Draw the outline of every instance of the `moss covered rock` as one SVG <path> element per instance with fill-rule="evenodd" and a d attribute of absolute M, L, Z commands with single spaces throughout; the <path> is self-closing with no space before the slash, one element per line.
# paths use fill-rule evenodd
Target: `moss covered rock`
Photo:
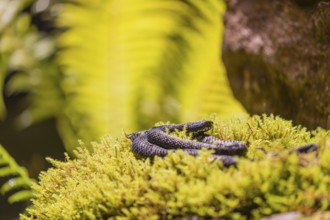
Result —
<path fill-rule="evenodd" d="M 295 124 L 301 124 L 313 130 L 318 126 L 328 129 L 330 128 L 330 25 L 330 5 L 329 1 L 315 0 L 264 1 L 252 0 L 241 1 L 233 0 L 227 0 L 228 8 L 225 18 L 226 30 L 225 28 L 223 58 L 234 94 L 247 110 L 252 114 L 272 113 L 294 121 Z"/>
<path fill-rule="evenodd" d="M 193 216 L 206 217 L 221 217 L 233 219 L 259 218 L 277 213 L 296 211 L 306 216 L 325 211 L 330 210 L 330 132 L 320 129 L 310 132 L 302 127 L 293 127 L 291 122 L 272 116 L 255 116 L 244 118 L 238 118 L 227 120 L 214 119 L 215 123 L 212 134 L 223 139 L 234 139 L 244 141 L 249 147 L 247 158 L 240 158 L 237 167 L 224 168 L 220 161 L 209 158 L 211 152 L 203 151 L 199 157 L 193 157 L 180 151 L 171 154 L 164 158 L 144 159 L 137 159 L 131 151 L 131 142 L 123 136 L 116 139 L 105 137 L 101 143 L 94 143 L 94 152 L 90 153 L 82 147 L 78 150 L 76 159 L 67 158 L 65 162 L 50 160 L 54 167 L 41 174 L 39 184 L 35 185 L 36 196 L 31 207 L 20 218 L 24 220 L 31 219 L 188 219 Z M 318 143 L 320 147 L 317 152 L 300 155 L 293 153 L 288 153 L 287 149 L 311 142 Z M 277 157 L 271 156 L 271 152 L 279 152 Z"/>

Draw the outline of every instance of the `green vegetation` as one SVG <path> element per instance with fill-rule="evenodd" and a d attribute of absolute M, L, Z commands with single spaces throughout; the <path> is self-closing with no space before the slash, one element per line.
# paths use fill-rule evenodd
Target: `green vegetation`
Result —
<path fill-rule="evenodd" d="M 242 106 L 234 98 L 227 79 L 224 67 L 220 59 L 223 27 L 222 17 L 225 11 L 225 4 L 223 0 L 192 1 L 174 0 L 167 1 L 159 0 L 99 0 L 91 1 L 87 0 L 67 1 L 57 3 L 57 7 L 52 7 L 53 2 L 44 13 L 56 13 L 56 18 L 51 18 L 58 30 L 45 33 L 39 32 L 31 21 L 31 16 L 25 10 L 38 2 L 30 0 L 15 3 L 16 10 L 7 26 L 0 30 L 0 45 L 6 45 L 3 50 L 0 46 L 1 83 L 9 73 L 15 72 L 5 85 L 8 94 L 27 92 L 28 107 L 19 118 L 20 125 L 25 127 L 48 118 L 55 118 L 59 134 L 70 154 L 78 144 L 76 140 L 80 139 L 88 143 L 106 134 L 119 135 L 123 128 L 132 131 L 148 128 L 157 121 L 168 120 L 175 122 L 183 122 L 196 119 L 212 113 L 230 116 L 236 113 L 245 112 Z M 5 114 L 5 108 L 0 99 L 0 117 Z M 6 5 L 10 6 L 10 1 L 6 0 Z"/>
<path fill-rule="evenodd" d="M 225 11 L 225 5 L 223 0 L 192 1 L 174 0 L 167 1 L 159 0 L 97 0 L 93 1 L 85 0 L 78 0 L 76 4 L 64 3 L 57 22 L 59 27 L 65 27 L 70 28 L 56 39 L 60 48 L 67 48 L 58 53 L 58 63 L 62 66 L 64 77 L 61 82 L 65 103 L 58 117 L 59 131 L 70 153 L 77 144 L 77 139 L 81 139 L 88 143 L 106 134 L 119 135 L 125 127 L 129 132 L 148 128 L 157 121 L 166 120 L 183 123 L 188 120 L 195 120 L 203 115 L 214 113 L 230 116 L 236 113 L 241 113 L 245 111 L 234 98 L 230 89 L 222 62 L 219 60 L 223 28 L 222 17 Z"/>
<path fill-rule="evenodd" d="M 2 186 L 0 183 L 0 192 L 2 195 L 9 194 L 8 199 L 8 203 L 13 203 L 25 200 L 31 199 L 33 196 L 33 190 L 31 190 L 31 186 L 34 181 L 33 179 L 30 179 L 27 170 L 23 167 L 19 166 L 11 156 L 7 152 L 0 144 L 0 175 L 1 181 L 6 180 Z"/>
<path fill-rule="evenodd" d="M 330 197 L 329 193 L 330 183 L 330 132 L 320 129 L 310 132 L 301 127 L 293 127 L 291 122 L 272 116 L 255 116 L 221 120 L 214 117 L 215 125 L 211 133 L 220 138 L 241 140 L 249 145 L 248 157 L 239 159 L 238 167 L 224 168 L 220 162 L 209 157 L 210 152 L 205 151 L 200 156 L 195 158 L 180 151 L 172 154 L 163 159 L 157 157 L 152 161 L 148 159 L 137 159 L 130 150 L 131 142 L 123 136 L 119 138 L 105 137 L 101 143 L 93 143 L 94 152 L 90 153 L 83 146 L 76 151 L 77 159 L 72 159 L 67 156 L 67 161 L 63 162 L 48 159 L 55 166 L 40 175 L 40 183 L 34 185 L 36 196 L 31 207 L 20 217 L 24 220 L 32 219 L 169 219 L 178 216 L 220 216 L 235 219 L 258 218 L 272 214 L 290 211 L 298 211 L 306 215 L 330 210 Z M 286 150 L 311 142 L 318 143 L 320 147 L 317 152 L 301 155 L 290 153 Z M 279 152 L 277 157 L 271 156 L 271 152 Z M 256 147 L 261 145 L 268 153 Z"/>
<path fill-rule="evenodd" d="M 80 0 L 70 1 L 2 0 L 0 4 L 0 88 L 8 96 L 15 94 L 24 94 L 23 109 L 14 109 L 21 113 L 17 120 L 23 128 L 48 118 L 54 118 L 59 133 L 69 155 L 76 153 L 74 158 L 67 157 L 67 161 L 62 162 L 49 159 L 54 167 L 41 174 L 39 184 L 34 185 L 35 196 L 32 206 L 22 215 L 22 219 L 92 219 L 109 218 L 168 219 L 179 216 L 220 216 L 230 218 L 254 218 L 294 210 L 307 215 L 329 211 L 330 164 L 329 131 L 319 129 L 311 132 L 302 127 L 293 127 L 291 122 L 272 116 L 259 116 L 224 119 L 233 115 L 244 114 L 245 110 L 233 97 L 221 58 L 221 49 L 223 30 L 222 18 L 226 9 L 224 0 Z M 209 157 L 210 152 L 204 151 L 200 157 L 195 158 L 179 151 L 164 158 L 146 159 L 136 158 L 131 151 L 131 142 L 122 135 L 116 139 L 107 136 L 99 143 L 95 142 L 103 135 L 110 134 L 116 137 L 125 129 L 129 132 L 148 128 L 156 121 L 169 120 L 175 123 L 197 120 L 211 113 L 218 113 L 223 119 L 214 118 L 215 123 L 212 134 L 224 140 L 231 139 L 244 141 L 249 147 L 247 157 L 239 159 L 238 167 L 224 168 L 220 162 Z M 1 193 L 7 195 L 10 203 L 29 199 L 34 195 L 30 187 L 32 182 L 25 169 L 21 167 L 0 146 L 0 163 Z M 320 147 L 317 152 L 304 155 L 289 154 L 288 150 L 300 145 L 316 142 Z M 5 99 L 0 97 L 0 120 L 6 117 Z M 41 23 L 48 19 L 55 28 L 51 30 L 41 29 Z M 82 147 L 76 149 L 78 139 L 83 140 Z M 189 138 L 182 133 L 177 133 L 178 137 Z M 277 152 L 279 156 L 272 156 L 272 152 Z M 36 138 L 45 138 L 38 134 Z"/>
<path fill-rule="evenodd" d="M 18 120 L 21 127 L 25 127 L 55 115 L 61 108 L 59 85 L 59 78 L 58 66 L 55 65 L 52 56 L 55 50 L 54 36 L 39 31 L 33 23 L 32 18 L 33 14 L 25 10 L 32 5 L 36 1 L 32 0 L 2 0 L 0 7 L 0 16 L 2 20 L 0 20 L 0 89 L 8 96 L 19 93 L 29 92 L 29 95 L 23 100 L 30 104 L 29 109 L 23 112 Z M 0 96 L 0 119 L 4 119 L 6 115 L 6 107 L 4 104 L 3 96 Z"/>

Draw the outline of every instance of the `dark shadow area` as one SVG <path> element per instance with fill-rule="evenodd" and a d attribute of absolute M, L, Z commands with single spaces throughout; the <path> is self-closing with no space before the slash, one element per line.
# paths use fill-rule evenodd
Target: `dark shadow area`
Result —
<path fill-rule="evenodd" d="M 16 161 L 20 165 L 26 167 L 31 177 L 37 179 L 40 172 L 50 167 L 50 164 L 45 159 L 46 157 L 50 157 L 62 160 L 64 159 L 64 154 L 65 150 L 56 130 L 55 125 L 55 120 L 50 119 L 21 130 L 15 125 L 15 121 L 22 108 L 22 99 L 25 95 L 19 95 L 6 98 L 7 114 L 5 121 L 0 122 L 0 143 Z M 11 205 L 8 204 L 7 199 L 9 195 L 0 196 L 0 219 L 14 219 L 18 217 L 18 213 L 24 210 L 28 203 L 24 202 Z M 2 183 L 10 178 L 1 178 L 1 183 Z"/>

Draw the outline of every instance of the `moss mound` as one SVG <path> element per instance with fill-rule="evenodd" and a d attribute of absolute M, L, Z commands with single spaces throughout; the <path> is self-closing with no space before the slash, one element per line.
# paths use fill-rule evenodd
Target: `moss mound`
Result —
<path fill-rule="evenodd" d="M 242 140 L 248 144 L 249 150 L 247 158 L 240 159 L 237 167 L 224 168 L 220 161 L 211 159 L 207 156 L 211 153 L 206 151 L 199 157 L 193 157 L 182 152 L 173 153 L 163 159 L 157 157 L 152 161 L 148 159 L 136 159 L 131 151 L 131 142 L 124 137 L 113 139 L 107 136 L 100 144 L 94 143 L 94 152 L 90 153 L 83 148 L 78 150 L 76 159 L 67 158 L 65 162 L 50 160 L 54 167 L 41 174 L 39 184 L 34 186 L 36 196 L 31 207 L 27 209 L 25 214 L 21 215 L 21 219 L 170 219 L 182 216 L 221 217 L 235 219 L 258 218 L 276 213 L 295 211 L 308 215 L 330 210 L 330 132 L 320 129 L 310 132 L 301 127 L 293 127 L 291 122 L 272 116 L 253 117 L 224 120 L 214 119 L 215 125 L 211 133 L 219 138 Z M 319 151 L 303 155 L 290 154 L 285 150 L 311 142 L 320 143 Z M 280 152 L 276 158 L 265 152 Z"/>

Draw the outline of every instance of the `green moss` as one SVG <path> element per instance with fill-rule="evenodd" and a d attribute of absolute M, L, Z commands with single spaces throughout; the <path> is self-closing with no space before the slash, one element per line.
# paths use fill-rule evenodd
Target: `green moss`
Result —
<path fill-rule="evenodd" d="M 148 159 L 136 159 L 131 151 L 131 142 L 123 137 L 116 139 L 105 137 L 102 142 L 94 144 L 94 153 L 90 153 L 82 147 L 77 153 L 77 159 L 71 159 L 67 156 L 67 161 L 62 162 L 49 159 L 54 167 L 41 174 L 39 184 L 34 186 L 36 197 L 33 201 L 33 206 L 27 209 L 22 219 L 162 219 L 169 219 L 179 216 L 193 216 L 224 217 L 234 219 L 258 218 L 275 213 L 291 211 L 298 211 L 306 215 L 330 210 L 330 197 L 329 193 L 330 183 L 330 131 L 320 130 L 309 132 L 301 127 L 293 127 L 290 122 L 271 116 L 255 116 L 245 118 L 226 120 L 215 119 L 215 125 L 212 133 L 220 138 L 241 140 L 249 144 L 248 158 L 241 159 L 237 167 L 224 168 L 220 162 L 209 157 L 210 152 L 204 151 L 200 157 L 193 157 L 182 152 L 173 153 L 163 159 L 155 158 L 152 162 Z M 284 149 L 289 149 L 310 142 L 317 142 L 321 146 L 318 152 L 303 155 L 289 154 Z M 280 151 L 279 157 L 272 157 L 262 151 L 258 150 L 257 146 L 261 146 L 268 151 Z"/>

